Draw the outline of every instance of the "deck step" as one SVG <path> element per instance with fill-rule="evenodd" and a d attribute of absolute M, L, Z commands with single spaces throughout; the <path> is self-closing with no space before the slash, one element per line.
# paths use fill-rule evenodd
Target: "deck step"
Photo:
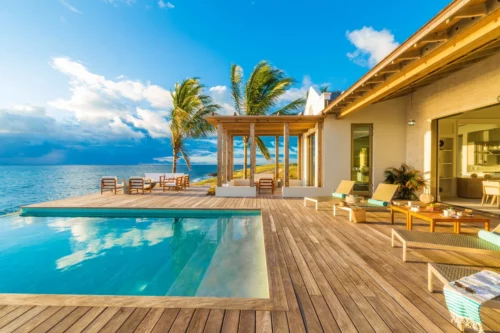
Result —
<path fill-rule="evenodd" d="M 262 228 L 261 224 L 253 218 L 249 219 L 243 218 L 233 217 L 229 222 L 223 237 L 203 278 L 196 293 L 196 296 L 219 297 L 239 297 L 268 298 L 269 294 L 266 261 Z M 242 286 L 242 281 L 246 282 Z"/>
<path fill-rule="evenodd" d="M 217 228 L 218 224 L 212 219 L 212 225 L 206 234 L 203 240 L 192 254 L 190 258 L 186 263 L 183 269 L 170 287 L 167 293 L 168 296 L 195 296 L 199 285 L 202 280 L 214 254 L 217 248 L 218 244 L 217 238 L 218 234 Z"/>

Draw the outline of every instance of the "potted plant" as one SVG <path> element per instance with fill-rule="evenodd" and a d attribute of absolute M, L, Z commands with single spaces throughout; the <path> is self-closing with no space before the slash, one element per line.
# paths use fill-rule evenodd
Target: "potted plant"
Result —
<path fill-rule="evenodd" d="M 426 182 L 421 175 L 421 172 L 403 163 L 399 168 L 390 167 L 385 170 L 385 183 L 399 185 L 399 187 L 395 194 L 394 199 L 409 200 L 419 200 L 415 192 L 421 190 L 426 184 Z"/>

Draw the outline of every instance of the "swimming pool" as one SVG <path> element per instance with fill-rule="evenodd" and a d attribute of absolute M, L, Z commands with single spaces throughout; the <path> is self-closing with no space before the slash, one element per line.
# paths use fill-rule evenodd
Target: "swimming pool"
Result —
<path fill-rule="evenodd" d="M 124 296 L 177 296 L 200 297 L 269 298 L 269 288 L 262 218 L 260 210 L 170 210 L 148 209 L 31 209 L 24 209 L 21 215 L 7 215 L 0 218 L 0 293 L 28 294 L 99 295 Z"/>

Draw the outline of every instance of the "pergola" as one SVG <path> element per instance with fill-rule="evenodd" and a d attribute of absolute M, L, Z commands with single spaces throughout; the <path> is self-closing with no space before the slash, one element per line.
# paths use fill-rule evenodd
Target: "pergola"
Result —
<path fill-rule="evenodd" d="M 249 137 L 250 161 L 250 186 L 255 187 L 254 177 L 256 165 L 256 137 L 271 136 L 276 137 L 276 143 L 280 142 L 279 137 L 284 136 L 284 186 L 288 188 L 290 183 L 289 174 L 289 144 L 290 136 L 298 136 L 298 177 L 302 180 L 303 172 L 304 136 L 315 135 L 316 173 L 315 186 L 321 186 L 322 180 L 322 171 L 323 123 L 326 115 L 270 116 L 213 116 L 206 117 L 207 121 L 217 129 L 218 147 L 217 162 L 218 166 L 217 185 L 219 187 L 233 179 L 234 163 L 234 137 L 245 136 Z M 279 173 L 279 144 L 276 144 L 275 173 L 275 178 L 278 179 Z"/>

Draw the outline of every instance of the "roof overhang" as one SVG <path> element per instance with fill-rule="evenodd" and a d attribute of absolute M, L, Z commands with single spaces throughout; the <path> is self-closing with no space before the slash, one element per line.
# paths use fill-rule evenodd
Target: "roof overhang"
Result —
<path fill-rule="evenodd" d="M 412 36 L 324 109 L 323 113 L 335 113 L 340 118 L 380 101 L 405 95 L 418 88 L 436 81 L 448 75 L 494 54 L 500 52 L 500 0 L 457 0 L 449 5 L 434 18 Z"/>
<path fill-rule="evenodd" d="M 228 135 L 239 136 L 248 136 L 250 133 L 250 124 L 254 123 L 255 135 L 260 136 L 282 136 L 284 132 L 284 124 L 288 122 L 289 130 L 289 135 L 294 136 L 304 134 L 311 130 L 315 129 L 318 123 L 323 123 L 327 115 L 295 116 L 289 115 L 291 116 L 209 116 L 205 118 L 210 124 L 216 127 L 220 124 L 222 124 L 224 130 L 226 130 Z"/>

